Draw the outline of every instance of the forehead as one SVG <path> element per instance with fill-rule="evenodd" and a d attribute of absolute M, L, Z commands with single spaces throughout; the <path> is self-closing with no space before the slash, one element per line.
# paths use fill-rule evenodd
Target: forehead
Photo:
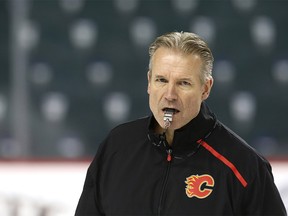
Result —
<path fill-rule="evenodd" d="M 162 48 L 157 49 L 152 59 L 152 70 L 157 73 L 168 73 L 170 72 L 183 74 L 188 75 L 200 75 L 200 73 L 202 65 L 202 61 L 198 54 L 186 54 L 178 50 L 166 48 L 160 47 Z"/>

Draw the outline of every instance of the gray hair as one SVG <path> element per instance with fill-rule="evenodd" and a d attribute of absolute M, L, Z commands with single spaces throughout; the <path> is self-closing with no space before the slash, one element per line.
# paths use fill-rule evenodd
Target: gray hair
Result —
<path fill-rule="evenodd" d="M 206 79 L 211 78 L 212 76 L 213 63 L 214 59 L 211 51 L 207 44 L 201 37 L 196 34 L 188 32 L 171 32 L 158 37 L 157 37 L 155 41 L 150 45 L 149 50 L 150 59 L 149 64 L 149 70 L 151 74 L 152 60 L 154 55 L 157 49 L 161 47 L 169 48 L 178 50 L 186 54 L 192 54 L 199 55 L 202 61 L 202 69 L 200 79 L 201 82 L 204 83 Z"/>

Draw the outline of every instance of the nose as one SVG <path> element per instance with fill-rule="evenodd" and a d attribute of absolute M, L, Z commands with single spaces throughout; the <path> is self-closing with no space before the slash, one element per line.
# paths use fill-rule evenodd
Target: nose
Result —
<path fill-rule="evenodd" d="M 176 86 L 174 84 L 170 83 L 167 86 L 167 88 L 165 94 L 165 99 L 168 101 L 173 101 L 177 100 L 177 96 L 178 98 L 177 93 Z"/>

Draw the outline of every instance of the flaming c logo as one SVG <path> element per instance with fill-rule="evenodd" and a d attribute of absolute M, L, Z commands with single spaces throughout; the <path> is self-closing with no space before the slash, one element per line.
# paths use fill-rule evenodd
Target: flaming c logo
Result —
<path fill-rule="evenodd" d="M 186 179 L 185 183 L 187 184 L 185 190 L 186 190 L 186 194 L 189 198 L 196 197 L 200 199 L 203 199 L 207 197 L 212 193 L 214 185 L 214 180 L 212 176 L 205 174 L 203 175 L 192 175 L 186 178 Z"/>

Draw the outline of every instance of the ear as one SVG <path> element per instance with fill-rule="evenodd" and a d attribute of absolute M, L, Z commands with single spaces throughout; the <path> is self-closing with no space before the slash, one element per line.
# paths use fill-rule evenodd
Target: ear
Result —
<path fill-rule="evenodd" d="M 213 84 L 214 81 L 212 77 L 207 79 L 206 80 L 206 81 L 204 85 L 203 86 L 202 101 L 206 100 L 209 96 L 212 88 Z"/>
<path fill-rule="evenodd" d="M 152 75 L 150 71 L 150 69 L 147 73 L 148 86 L 147 87 L 147 93 L 150 94 L 150 89 L 151 75 Z"/>

